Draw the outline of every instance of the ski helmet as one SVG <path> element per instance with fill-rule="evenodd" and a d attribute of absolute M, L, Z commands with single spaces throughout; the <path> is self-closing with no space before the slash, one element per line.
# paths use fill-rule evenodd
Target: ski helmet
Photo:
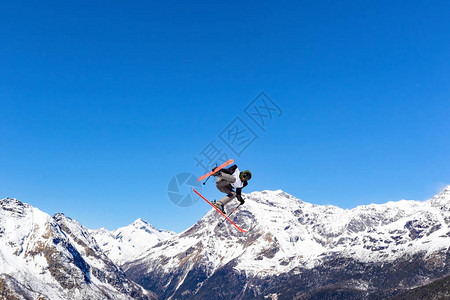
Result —
<path fill-rule="evenodd" d="M 252 176 L 250 171 L 248 170 L 246 170 L 240 173 L 240 179 L 243 180 L 247 181 L 251 179 Z"/>

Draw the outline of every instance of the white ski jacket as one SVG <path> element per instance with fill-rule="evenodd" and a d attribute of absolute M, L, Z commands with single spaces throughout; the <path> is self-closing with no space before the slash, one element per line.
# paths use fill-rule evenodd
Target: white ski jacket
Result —
<path fill-rule="evenodd" d="M 233 183 L 231 183 L 231 186 L 236 189 L 238 188 L 242 188 L 244 185 L 240 178 L 240 172 L 239 168 L 236 168 L 232 175 L 232 176 L 236 178 L 236 181 Z"/>

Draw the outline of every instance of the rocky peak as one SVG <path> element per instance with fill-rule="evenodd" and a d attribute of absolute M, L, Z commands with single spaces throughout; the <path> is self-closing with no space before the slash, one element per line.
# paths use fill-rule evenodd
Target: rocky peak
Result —
<path fill-rule="evenodd" d="M 132 225 L 139 226 L 146 225 L 150 225 L 150 223 L 142 219 L 143 218 L 139 218 L 135 220 L 132 224 Z"/>
<path fill-rule="evenodd" d="M 18 200 L 14 198 L 5 198 L 1 200 L 0 201 L 0 209 L 5 210 L 3 211 L 8 211 L 13 215 L 17 216 L 21 216 L 25 213 L 24 212 L 25 209 L 31 207 L 27 204 L 25 204 Z"/>
<path fill-rule="evenodd" d="M 430 202 L 432 206 L 442 208 L 440 209 L 450 210 L 450 185 L 447 185 L 443 190 L 431 199 L 428 201 Z"/>
<path fill-rule="evenodd" d="M 144 220 L 140 218 L 139 218 L 136 220 L 131 224 L 125 227 L 122 227 L 122 229 L 125 229 L 127 227 L 136 229 L 140 229 L 150 231 L 158 231 L 158 229 L 156 228 L 147 221 Z"/>
<path fill-rule="evenodd" d="M 89 230 L 90 233 L 96 240 L 101 249 L 107 254 L 109 258 L 117 264 L 121 265 L 125 262 L 136 258 L 159 242 L 175 235 L 174 232 L 159 229 L 151 225 L 149 222 L 139 218 L 129 225 L 110 231 L 104 228 Z"/>

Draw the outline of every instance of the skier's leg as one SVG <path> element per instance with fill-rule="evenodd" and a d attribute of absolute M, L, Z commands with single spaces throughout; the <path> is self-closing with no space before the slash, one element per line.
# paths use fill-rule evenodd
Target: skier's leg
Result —
<path fill-rule="evenodd" d="M 218 203 L 220 205 L 224 206 L 230 202 L 231 200 L 235 198 L 236 194 L 233 190 L 229 184 L 225 185 L 227 186 L 223 186 L 219 185 L 218 188 L 221 192 L 226 193 L 227 195 L 218 201 L 215 203 Z"/>
<path fill-rule="evenodd" d="M 231 193 L 221 199 L 216 202 L 216 203 L 225 207 L 229 202 L 235 198 L 235 193 L 233 193 L 235 192 Z"/>
<path fill-rule="evenodd" d="M 228 203 L 233 199 L 234 199 L 236 194 L 235 193 L 232 188 L 230 184 L 235 182 L 236 178 L 233 176 L 228 174 L 222 173 L 221 172 L 216 181 L 216 186 L 218 190 L 228 195 L 216 202 L 221 208 L 224 212 L 224 206 Z"/>
<path fill-rule="evenodd" d="M 235 182 L 236 180 L 237 179 L 233 176 L 228 174 L 221 173 L 221 175 L 217 177 L 216 182 L 216 186 L 218 190 L 226 194 L 228 194 L 233 191 L 230 185 L 230 184 Z"/>
<path fill-rule="evenodd" d="M 217 177 L 216 184 L 222 181 L 226 181 L 228 184 L 233 183 L 236 181 L 236 178 L 232 175 L 224 173 L 220 173 L 220 176 Z"/>

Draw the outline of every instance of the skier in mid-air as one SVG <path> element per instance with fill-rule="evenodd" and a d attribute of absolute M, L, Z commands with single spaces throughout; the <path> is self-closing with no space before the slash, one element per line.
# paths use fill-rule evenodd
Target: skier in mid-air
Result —
<path fill-rule="evenodd" d="M 242 206 L 245 202 L 241 195 L 241 189 L 248 185 L 248 180 L 250 180 L 252 176 L 250 171 L 246 170 L 241 172 L 235 164 L 228 168 L 220 170 L 213 175 L 217 177 L 216 182 L 216 186 L 218 190 L 228 195 L 219 200 L 214 202 L 213 205 L 226 214 L 224 207 L 232 200 L 236 197 Z"/>

